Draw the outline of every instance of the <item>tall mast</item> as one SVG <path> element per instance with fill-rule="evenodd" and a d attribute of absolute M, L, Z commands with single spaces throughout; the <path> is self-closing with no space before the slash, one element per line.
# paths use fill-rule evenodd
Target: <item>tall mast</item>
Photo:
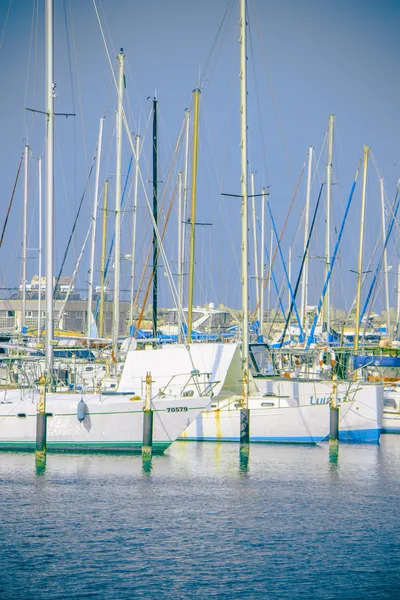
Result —
<path fill-rule="evenodd" d="M 242 352 L 243 408 L 248 409 L 248 394 L 249 390 L 248 373 L 249 352 L 248 347 L 248 247 L 248 165 L 247 142 L 247 88 L 246 23 L 246 0 L 240 0 L 240 36 L 239 40 L 240 46 L 240 111 L 241 139 L 240 143 L 241 151 L 241 261 L 242 312 L 243 310 L 242 335 Z"/>
<path fill-rule="evenodd" d="M 96 240 L 97 213 L 99 188 L 100 169 L 101 155 L 102 137 L 104 117 L 100 119 L 98 139 L 96 161 L 96 165 L 95 184 L 93 204 L 92 219 L 92 229 L 90 259 L 88 287 L 87 318 L 87 337 L 90 338 L 92 311 L 93 288 L 94 274 L 95 244 Z"/>
<path fill-rule="evenodd" d="M 182 213 L 183 195 L 183 173 L 179 171 L 178 176 L 178 283 L 177 287 L 178 295 L 177 320 L 178 328 L 178 342 L 180 342 L 182 337 L 182 320 L 181 315 L 183 287 L 183 255 L 182 251 L 183 225 Z"/>
<path fill-rule="evenodd" d="M 304 231 L 304 252 L 306 252 L 302 277 L 301 315 L 301 324 L 304 331 L 306 327 L 306 314 L 307 298 L 308 276 L 308 267 L 309 259 L 308 250 L 306 251 L 309 232 L 309 215 L 310 205 L 311 183 L 312 163 L 313 153 L 313 149 L 310 145 L 308 155 L 308 168 L 307 173 L 306 196 L 305 212 Z"/>
<path fill-rule="evenodd" d="M 185 116 L 185 151 L 184 160 L 183 183 L 183 194 L 182 217 L 182 247 L 181 251 L 182 259 L 182 269 L 184 272 L 186 243 L 186 228 L 185 226 L 187 218 L 187 204 L 188 182 L 189 154 L 189 145 L 190 123 L 190 117 L 191 113 L 187 109 Z M 182 289 L 180 301 L 182 308 L 184 304 L 184 287 L 182 284 Z"/>
<path fill-rule="evenodd" d="M 385 290 L 385 302 L 387 315 L 386 320 L 386 334 L 390 336 L 390 314 L 389 295 L 388 272 L 387 255 L 387 251 L 385 243 L 386 237 L 385 209 L 384 198 L 384 182 L 383 177 L 379 178 L 380 188 L 381 213 L 382 215 L 382 237 L 384 246 L 383 255 L 384 278 Z"/>
<path fill-rule="evenodd" d="M 192 318 L 194 287 L 194 264 L 195 242 L 196 203 L 197 183 L 198 144 L 199 112 L 200 89 L 193 90 L 194 104 L 193 129 L 192 170 L 191 210 L 190 225 L 190 248 L 189 271 L 188 302 L 188 343 L 191 343 L 192 339 Z"/>
<path fill-rule="evenodd" d="M 23 215 L 23 231 L 22 254 L 22 319 L 21 324 L 23 329 L 26 324 L 26 295 L 27 273 L 27 227 L 28 205 L 28 180 L 29 158 L 29 149 L 28 145 L 25 145 L 24 150 L 24 192 Z"/>
<path fill-rule="evenodd" d="M 325 251 L 325 279 L 326 281 L 329 269 L 331 255 L 330 254 L 331 204 L 332 193 L 333 147 L 334 114 L 330 114 L 329 119 L 328 146 L 328 159 L 326 175 L 326 228 Z M 323 304 L 323 331 L 330 331 L 330 284 L 329 282 Z"/>
<path fill-rule="evenodd" d="M 38 243 L 38 277 L 39 281 L 38 292 L 38 307 L 37 330 L 37 336 L 38 342 L 40 342 L 41 332 L 41 297 L 42 275 L 42 199 L 42 157 L 38 157 L 38 171 L 39 205 L 39 215 L 38 222 L 39 220 L 38 235 L 39 238 Z"/>
<path fill-rule="evenodd" d="M 355 322 L 354 352 L 358 350 L 359 345 L 360 313 L 362 273 L 363 263 L 363 244 L 364 234 L 365 212 L 366 191 L 368 158 L 370 148 L 368 146 L 364 146 L 363 172 L 362 191 L 362 199 L 360 219 L 360 230 L 359 251 L 358 258 L 357 281 L 356 309 Z"/>
<path fill-rule="evenodd" d="M 266 192 L 265 188 L 262 188 L 261 205 L 261 236 L 260 259 L 259 282 L 260 295 L 259 314 L 260 330 L 260 334 L 263 335 L 264 308 L 264 268 L 265 260 L 264 262 L 265 250 L 265 206 Z"/>
<path fill-rule="evenodd" d="M 396 337 L 398 340 L 399 336 L 399 332 L 400 312 L 400 261 L 398 264 L 397 285 L 397 291 L 396 289 L 397 294 L 396 319 Z"/>
<path fill-rule="evenodd" d="M 288 249 L 288 289 L 288 314 L 290 313 L 291 299 L 292 298 L 290 289 L 289 285 L 291 284 L 291 273 L 292 267 L 291 269 L 292 257 L 292 250 L 290 246 Z"/>
<path fill-rule="evenodd" d="M 158 214 L 158 165 L 157 161 L 158 157 L 157 122 L 157 101 L 155 97 L 153 100 L 153 216 L 154 220 L 153 237 L 153 304 L 152 308 L 153 334 L 153 338 L 157 338 L 157 326 L 158 292 L 157 264 L 158 248 L 157 232 Z"/>
<path fill-rule="evenodd" d="M 269 262 L 269 269 L 268 290 L 267 299 L 268 321 L 268 325 L 270 324 L 270 320 L 271 300 L 271 290 L 272 268 L 272 260 L 273 246 L 274 234 L 273 230 L 271 230 L 270 241 Z"/>
<path fill-rule="evenodd" d="M 101 283 L 100 292 L 99 315 L 99 335 L 101 339 L 104 335 L 104 299 L 105 275 L 106 253 L 107 224 L 107 216 L 108 194 L 109 182 L 110 181 L 106 180 L 104 188 L 103 220 L 102 240 L 101 263 Z"/>
<path fill-rule="evenodd" d="M 123 95 L 124 83 L 124 62 L 125 56 L 122 48 L 120 52 L 117 56 L 119 63 L 118 90 L 118 103 L 116 123 L 116 173 L 115 206 L 115 225 L 114 280 L 113 311 L 112 346 L 115 361 L 118 359 L 119 310 L 120 267 L 120 257 L 121 251 L 120 247 L 121 237 L 121 187 L 122 151 Z"/>
<path fill-rule="evenodd" d="M 53 263 L 54 253 L 54 144 L 54 70 L 53 55 L 54 51 L 53 46 L 53 0 L 46 0 L 45 10 L 46 50 L 46 106 L 47 120 L 46 143 L 46 249 L 45 257 L 46 277 L 46 341 L 45 345 L 46 369 L 51 382 L 52 381 L 53 363 L 53 349 L 52 342 L 54 335 L 53 310 L 53 273 L 54 267 Z"/>
<path fill-rule="evenodd" d="M 256 215 L 255 196 L 254 175 L 253 171 L 250 175 L 250 186 L 252 205 L 252 223 L 253 235 L 254 257 L 255 280 L 256 296 L 256 304 L 259 308 L 260 297 L 259 292 L 259 282 L 258 259 L 257 237 L 256 224 Z"/>
<path fill-rule="evenodd" d="M 140 136 L 137 134 L 135 145 L 135 164 L 134 183 L 133 194 L 134 192 L 133 202 L 132 231 L 131 265 L 130 305 L 129 321 L 130 329 L 133 325 L 134 299 L 135 264 L 136 244 L 137 214 L 138 194 L 139 159 L 140 145 Z"/>

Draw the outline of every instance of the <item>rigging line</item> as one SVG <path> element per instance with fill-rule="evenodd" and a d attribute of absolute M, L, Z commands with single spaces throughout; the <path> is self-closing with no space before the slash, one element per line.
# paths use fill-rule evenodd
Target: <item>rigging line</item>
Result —
<path fill-rule="evenodd" d="M 317 309 L 310 331 L 307 338 L 305 349 L 308 350 L 313 340 L 315 330 L 323 302 L 333 269 L 345 225 L 357 182 L 361 163 L 361 160 L 357 167 L 356 175 L 353 182 L 343 218 L 336 243 L 329 265 L 329 267 Z"/>
<path fill-rule="evenodd" d="M 368 263 L 367 268 L 367 272 L 369 270 L 375 257 L 377 251 L 383 236 L 381 231 L 378 237 L 371 257 Z M 391 219 L 395 217 L 394 212 L 395 200 L 388 210 L 389 216 Z M 346 318 L 345 323 L 349 320 L 350 316 L 355 304 L 356 299 L 354 298 L 351 306 L 347 314 Z M 399 225 L 397 219 L 398 218 L 394 218 L 394 223 L 399 231 Z M 367 277 L 367 273 L 365 273 L 362 282 L 362 286 L 363 286 Z M 375 303 L 376 294 L 371 302 Z M 397 185 L 396 194 L 398 193 L 398 187 Z M 393 252 L 391 257 L 392 259 L 394 254 Z M 396 249 L 398 245 L 398 241 L 396 247 Z"/>
<path fill-rule="evenodd" d="M 152 247 L 152 241 L 150 241 L 148 251 L 145 262 L 143 267 L 139 285 L 137 289 L 134 301 L 134 306 L 138 306 L 138 298 L 141 291 L 143 282 L 147 268 Z M 185 118 L 182 123 L 181 130 L 178 136 L 176 144 L 176 153 L 174 159 L 176 161 L 177 154 L 183 138 L 185 125 Z M 161 200 L 159 211 L 161 213 L 163 209 L 164 204 L 166 197 L 166 189 L 164 189 L 164 193 Z M 174 165 L 174 161 L 171 165 L 170 170 L 168 176 L 167 183 L 169 186 L 169 180 L 172 175 L 172 169 Z M 173 193 L 175 194 L 176 187 Z"/>
<path fill-rule="evenodd" d="M 9 4 L 8 7 L 5 21 L 2 33 L 0 40 L 0 51 L 1 51 L 6 30 L 9 18 L 11 6 L 12 4 L 12 0 L 9 0 Z"/>
<path fill-rule="evenodd" d="M 374 259 L 382 238 L 382 232 L 381 232 L 377 239 L 372 255 L 367 265 L 366 271 L 369 271 L 371 266 Z M 350 318 L 352 310 L 353 311 L 356 301 L 356 297 L 354 297 L 350 308 L 347 314 L 344 323 L 345 325 Z M 362 280 L 361 286 L 362 288 L 366 280 L 368 273 L 364 273 Z"/>
<path fill-rule="evenodd" d="M 288 221 L 294 202 L 296 198 L 299 187 L 305 168 L 306 163 L 304 162 L 298 179 L 296 185 L 286 218 L 279 237 L 278 242 L 280 244 L 282 240 Z M 278 251 L 278 246 L 276 246 L 271 264 L 271 270 L 272 270 Z M 263 279 L 264 281 L 264 289 L 265 289 L 269 279 L 270 275 L 270 271 L 269 269 L 266 275 Z M 256 313 L 259 308 L 259 301 L 256 308 Z"/>
<path fill-rule="evenodd" d="M 182 310 L 179 300 L 177 290 L 162 242 L 160 234 L 156 223 L 154 217 L 151 204 L 145 187 L 141 170 L 139 168 L 139 177 L 141 181 L 144 192 L 144 196 L 149 213 L 151 223 L 159 244 L 161 256 L 164 261 L 167 276 L 171 290 L 171 293 L 178 308 L 178 310 Z M 106 42 L 102 25 L 97 7 L 96 0 L 92 0 L 94 6 L 106 53 L 116 89 L 118 89 L 118 87 L 108 48 Z M 125 111 L 122 107 L 123 121 L 133 156 L 136 156 L 135 147 L 130 130 Z"/>
<path fill-rule="evenodd" d="M 62 316 L 67 303 L 75 281 L 79 268 L 80 264 L 89 236 L 91 230 L 93 225 L 93 221 L 91 221 L 89 225 L 85 239 L 72 276 L 67 292 L 62 305 L 60 309 L 57 317 L 57 321 L 60 322 Z"/>
<path fill-rule="evenodd" d="M 400 238 L 398 238 L 395 244 L 395 246 L 390 257 L 390 262 L 392 262 L 395 255 L 398 255 L 398 250 L 400 242 Z M 381 289 L 383 284 L 383 280 L 381 280 L 379 284 L 379 286 L 378 290 L 375 291 L 373 300 L 372 301 L 373 305 L 375 303 L 377 294 L 378 294 Z M 369 319 L 370 312 L 369 310 L 368 317 Z"/>
<path fill-rule="evenodd" d="M 72 93 L 72 97 L 73 113 L 76 113 L 75 106 L 75 99 L 74 86 L 72 72 L 71 50 L 70 47 L 70 38 L 69 34 L 67 14 L 66 5 L 66 0 L 63 0 L 64 20 L 66 35 L 67 51 L 69 71 L 71 89 Z M 69 1 L 69 11 L 71 16 L 71 6 Z"/>
<path fill-rule="evenodd" d="M 105 267 L 104 274 L 104 280 L 107 278 L 109 266 L 113 255 L 114 250 L 115 238 L 115 230 L 110 244 L 107 260 Z M 132 165 L 133 161 L 133 155 L 131 155 L 123 190 L 121 198 L 121 207 L 120 205 L 121 211 L 124 204 L 126 193 L 127 185 Z M 94 314 L 94 317 L 96 320 L 98 312 L 100 303 L 100 295 L 97 298 L 96 306 Z M 108 208 L 107 212 L 116 212 Z"/>
<path fill-rule="evenodd" d="M 225 21 L 227 16 L 233 5 L 233 0 L 229 0 L 228 6 L 225 12 L 219 27 L 210 51 L 209 55 L 206 60 L 205 66 L 202 72 L 199 77 L 199 86 L 201 89 L 204 83 L 206 74 L 218 40 L 220 34 Z"/>
<path fill-rule="evenodd" d="M 96 155 L 93 160 L 90 169 L 87 179 L 86 183 L 79 205 L 78 209 L 72 229 L 63 258 L 59 272 L 54 286 L 53 295 L 54 295 L 60 280 L 62 273 L 67 257 L 72 240 L 76 227 L 79 216 L 86 193 L 91 176 L 93 169 L 97 156 L 97 151 Z"/>
<path fill-rule="evenodd" d="M 86 132 L 84 114 L 82 97 L 80 80 L 79 73 L 79 65 L 77 48 L 76 44 L 74 22 L 72 18 L 72 14 L 71 5 L 69 1 L 70 14 L 71 30 L 73 46 L 75 67 L 75 72 L 77 81 L 78 99 L 79 104 L 81 121 L 82 133 L 83 151 L 86 169 L 86 173 L 88 170 L 88 160 L 87 139 L 85 133 Z M 76 152 L 74 152 L 74 191 L 75 189 L 76 165 Z M 76 144 L 76 130 L 75 119 L 74 122 L 74 148 Z M 75 102 L 73 98 L 74 106 Z M 74 89 L 72 91 L 74 94 Z"/>
<path fill-rule="evenodd" d="M 29 47 L 29 51 L 27 69 L 26 73 L 25 86 L 24 105 L 27 106 L 28 88 L 29 82 L 30 68 L 32 57 L 32 49 L 34 36 L 35 24 L 35 2 L 33 2 L 32 7 L 32 13 L 30 30 Z M 23 127 L 24 125 L 24 135 L 27 139 L 27 119 L 28 117 L 26 109 L 24 112 Z M 34 114 L 30 115 L 31 120 L 33 119 L 33 115 Z"/>
<path fill-rule="evenodd" d="M 262 127 L 261 111 L 260 98 L 259 91 L 256 74 L 254 55 L 253 46 L 253 42 L 251 33 L 250 22 L 248 25 L 249 32 L 250 50 L 252 57 L 252 61 L 253 73 L 256 96 L 257 108 L 259 120 L 259 124 L 261 140 L 262 152 L 264 163 L 265 174 L 267 183 L 268 183 L 268 177 L 267 160 L 265 139 L 263 125 Z"/>
<path fill-rule="evenodd" d="M 210 152 L 213 160 L 212 161 L 218 181 L 219 189 L 219 193 L 221 193 L 223 188 L 222 184 L 226 162 L 227 154 L 227 145 L 225 144 L 224 156 L 222 162 L 222 172 L 219 176 L 217 165 L 217 162 L 214 150 L 214 146 L 211 142 L 210 130 L 206 107 L 203 106 L 203 121 L 205 124 L 205 128 L 207 136 L 207 140 L 210 144 Z M 239 270 L 239 263 L 236 246 L 232 237 L 229 233 L 230 233 L 228 226 L 229 220 L 225 202 L 219 202 L 218 205 L 223 225 L 227 230 L 228 238 L 230 242 L 232 254 L 234 258 L 237 267 Z M 229 109 L 227 109 L 226 114 L 227 115 L 226 130 L 229 126 Z M 228 105 L 231 106 L 232 88 L 228 96 L 229 100 Z M 204 159 L 207 166 L 207 153 L 204 151 Z M 204 147 L 205 149 L 205 142 Z"/>
<path fill-rule="evenodd" d="M 14 197 L 19 176 L 24 156 L 22 153 L 16 176 L 10 200 L 8 207 L 4 224 L 0 240 L 0 249 L 1 247 L 3 242 L 4 236 L 8 221 L 12 204 L 13 202 Z"/>
<path fill-rule="evenodd" d="M 382 265 L 384 253 L 385 251 L 393 229 L 394 222 L 396 218 L 399 207 L 399 203 L 400 199 L 399 195 L 400 185 L 400 179 L 397 187 L 396 194 L 394 204 L 394 209 L 390 224 L 386 234 L 386 239 L 385 239 L 381 255 L 372 281 L 364 305 L 363 309 L 360 316 L 360 323 L 364 315 L 370 299 L 373 290 L 379 273 Z M 372 310 L 372 305 L 371 308 L 369 312 Z"/>
<path fill-rule="evenodd" d="M 283 332 L 281 342 L 279 347 L 281 348 L 286 334 L 288 325 L 289 325 L 292 312 L 295 305 L 295 300 L 300 283 L 307 254 L 316 219 L 317 214 L 321 198 L 323 188 L 323 184 L 321 184 L 320 190 L 317 201 L 311 225 L 305 249 L 303 255 L 301 264 L 299 272 L 294 291 L 293 297 Z"/>
<path fill-rule="evenodd" d="M 142 321 L 151 286 L 153 281 L 154 273 L 152 270 L 149 279 L 142 305 L 141 311 L 139 317 L 137 321 L 137 325 L 136 329 L 135 336 L 136 337 Z M 160 237 L 160 241 L 162 241 L 164 237 L 169 219 L 174 202 L 175 198 L 176 189 L 175 188 L 169 207 L 164 224 L 162 232 Z M 160 253 L 160 246 L 157 251 L 157 260 Z M 181 309 L 182 317 L 184 312 Z M 181 316 L 183 322 L 187 322 L 182 318 Z"/>
<path fill-rule="evenodd" d="M 260 53 L 266 74 L 268 85 L 269 86 L 272 98 L 272 103 L 275 116 L 281 136 L 281 142 L 286 159 L 290 177 L 293 177 L 293 166 L 291 156 L 288 147 L 288 142 L 279 112 L 277 99 L 275 94 L 265 56 L 266 54 L 265 48 L 260 30 L 259 20 L 256 18 L 258 36 L 262 52 Z M 252 0 L 253 11 L 256 16 L 256 12 L 254 0 Z"/>
<path fill-rule="evenodd" d="M 292 287 L 290 282 L 286 266 L 278 236 L 278 234 L 272 212 L 269 202 L 267 198 L 266 203 L 267 207 L 273 228 L 276 241 L 283 267 L 285 276 L 291 299 L 293 303 L 296 316 L 300 331 L 300 341 L 303 341 L 303 336 L 302 327 L 297 307 L 293 293 Z"/>

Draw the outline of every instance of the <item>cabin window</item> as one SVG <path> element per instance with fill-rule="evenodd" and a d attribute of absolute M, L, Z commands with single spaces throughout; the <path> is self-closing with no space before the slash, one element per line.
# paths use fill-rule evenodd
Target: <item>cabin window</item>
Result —
<path fill-rule="evenodd" d="M 26 418 L 26 414 L 24 413 L 18 413 L 17 416 L 19 418 Z"/>
<path fill-rule="evenodd" d="M 262 402 L 261 405 L 263 407 L 274 407 L 275 405 L 275 403 L 273 402 Z"/>

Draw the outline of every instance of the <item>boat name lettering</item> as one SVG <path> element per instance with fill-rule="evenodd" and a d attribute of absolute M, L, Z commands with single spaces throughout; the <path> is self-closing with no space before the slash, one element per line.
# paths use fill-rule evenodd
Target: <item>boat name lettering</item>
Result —
<path fill-rule="evenodd" d="M 330 396 L 326 396 L 318 397 L 310 396 L 310 403 L 311 405 L 320 404 L 325 404 L 330 402 Z M 339 403 L 343 401 L 342 398 L 338 397 L 337 400 L 338 404 Z"/>

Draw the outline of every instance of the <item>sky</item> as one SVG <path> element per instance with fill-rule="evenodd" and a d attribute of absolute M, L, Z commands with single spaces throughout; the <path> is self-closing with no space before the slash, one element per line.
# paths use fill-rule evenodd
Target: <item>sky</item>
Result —
<path fill-rule="evenodd" d="M 82 195 L 84 200 L 63 275 L 72 275 L 91 220 L 95 175 L 87 179 L 96 149 L 100 117 L 105 116 L 101 166 L 101 197 L 105 178 L 110 179 L 110 205 L 114 203 L 116 93 L 95 9 L 96 5 L 114 70 L 119 49 L 124 48 L 126 73 L 125 106 L 131 131 L 143 137 L 140 167 L 146 192 L 151 200 L 151 99 L 157 94 L 159 119 L 159 197 L 162 204 L 161 227 L 174 198 L 163 243 L 173 275 L 177 273 L 177 177 L 184 160 L 183 144 L 174 152 L 187 109 L 191 107 L 193 89 L 201 85 L 197 221 L 210 225 L 196 227 L 196 265 L 195 304 L 214 302 L 240 308 L 240 200 L 220 193 L 240 194 L 239 67 L 239 9 L 237 0 L 145 0 L 54 0 L 56 112 L 77 114 L 72 118 L 56 117 L 55 160 L 55 266 L 58 273 Z M 248 0 L 248 125 L 249 171 L 253 171 L 256 193 L 268 185 L 269 200 L 278 231 L 282 228 L 310 145 L 319 164 L 314 167 L 311 208 L 313 212 L 325 171 L 327 159 L 326 136 L 329 114 L 335 114 L 332 223 L 332 250 L 364 144 L 372 147 L 368 174 L 364 263 L 363 270 L 374 270 L 380 253 L 368 267 L 381 227 L 378 176 L 384 177 L 388 221 L 400 171 L 398 146 L 400 85 L 397 70 L 400 3 L 395 0 L 279 0 Z M 44 116 L 27 112 L 26 108 L 44 109 L 44 1 L 32 0 L 0 0 L 0 69 L 3 90 L 0 99 L 0 138 L 2 195 L 0 222 L 2 228 L 24 143 L 32 149 L 29 171 L 28 280 L 37 273 L 38 223 L 37 158 L 44 154 Z M 356 289 L 357 261 L 361 188 L 360 177 L 349 214 L 332 283 L 332 305 L 346 310 L 351 306 Z M 0 287 L 19 286 L 21 266 L 23 181 L 21 173 L 3 242 L 0 269 Z M 303 246 L 303 219 L 306 179 L 304 170 L 282 242 L 284 260 L 292 247 L 292 283 L 296 282 Z M 139 287 L 143 268 L 145 274 L 138 298 L 142 302 L 150 271 L 147 253 L 152 234 L 144 190 L 140 185 L 139 198 L 135 290 Z M 317 304 L 323 283 L 325 220 L 323 209 L 317 215 L 315 233 L 310 248 L 309 304 Z M 122 288 L 129 291 L 132 218 L 132 169 L 127 181 L 122 230 Z M 396 225 L 388 251 L 391 306 L 395 306 L 398 258 Z M 164 260 L 159 261 L 159 305 L 173 305 Z M 89 254 L 86 247 L 75 286 L 85 295 Z M 253 237 L 250 231 L 250 307 L 255 305 Z M 123 180 L 127 175 L 131 151 L 125 135 L 123 146 Z M 96 246 L 95 284 L 99 282 L 101 211 Z M 279 289 L 283 284 L 283 265 L 278 256 L 274 268 Z M 378 293 L 375 310 L 383 310 L 383 290 Z M 113 232 L 113 213 L 108 218 L 108 245 Z M 272 225 L 266 217 L 268 248 Z M 258 224 L 261 217 L 259 197 L 256 201 Z M 277 295 L 272 291 L 271 308 L 276 307 Z"/>

